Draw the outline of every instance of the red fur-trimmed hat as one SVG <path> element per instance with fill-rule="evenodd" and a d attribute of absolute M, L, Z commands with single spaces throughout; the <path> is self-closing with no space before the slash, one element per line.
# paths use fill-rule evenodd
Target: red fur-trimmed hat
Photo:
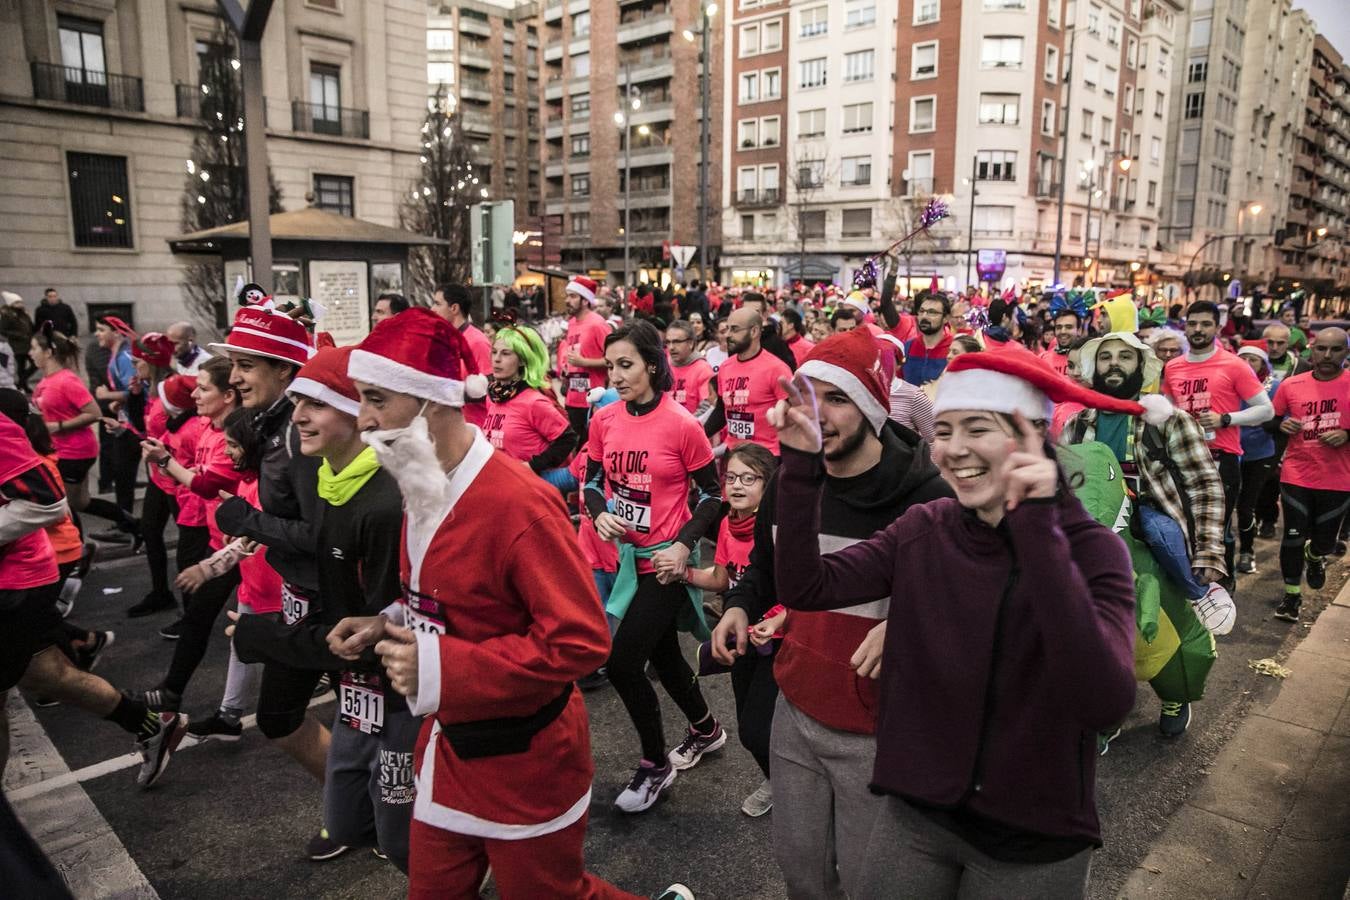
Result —
<path fill-rule="evenodd" d="M 156 332 L 150 332 L 132 340 L 131 345 L 131 350 L 133 357 L 144 360 L 151 365 L 161 368 L 169 368 L 173 361 L 174 343 L 167 335 Z"/>
<path fill-rule="evenodd" d="M 476 362 L 461 332 L 428 308 L 416 307 L 380 322 L 351 354 L 346 372 L 352 379 L 447 406 L 461 407 L 466 398 L 472 400 L 486 396 L 487 378 L 476 371 Z"/>
<path fill-rule="evenodd" d="M 197 378 L 191 375 L 175 374 L 161 381 L 157 388 L 160 399 L 169 413 L 174 414 L 196 409 L 191 395 L 197 384 Z"/>
<path fill-rule="evenodd" d="M 301 369 L 287 389 L 287 393 L 296 394 L 320 401 L 352 417 L 358 416 L 360 406 L 359 395 L 354 383 L 347 373 L 350 358 L 355 346 L 321 348 Z"/>
<path fill-rule="evenodd" d="M 597 284 L 593 279 L 580 275 L 573 275 L 565 287 L 565 293 L 575 293 L 582 297 L 589 304 L 594 304 L 597 290 Z"/>
<path fill-rule="evenodd" d="M 881 432 L 889 413 L 889 381 L 885 378 L 878 345 L 871 332 L 862 327 L 830 336 L 811 349 L 797 371 L 802 375 L 828 383 L 844 391 L 859 409 L 877 433 Z"/>
<path fill-rule="evenodd" d="M 261 306 L 245 306 L 237 311 L 232 327 L 224 342 L 210 344 L 208 349 L 222 356 L 233 352 L 268 358 L 301 367 L 314 355 L 313 339 L 303 324 L 290 316 Z"/>

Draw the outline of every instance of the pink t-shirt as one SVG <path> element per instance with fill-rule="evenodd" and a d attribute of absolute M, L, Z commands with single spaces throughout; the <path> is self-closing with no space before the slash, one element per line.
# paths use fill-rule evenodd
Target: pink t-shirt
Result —
<path fill-rule="evenodd" d="M 68 369 L 63 369 L 42 379 L 35 388 L 33 398 L 45 421 L 52 422 L 67 421 L 80 414 L 82 408 L 95 400 L 88 389 L 76 373 Z M 93 425 L 67 431 L 52 433 L 53 444 L 60 459 L 90 459 L 98 456 L 99 446 Z"/>
<path fill-rule="evenodd" d="M 239 566 L 241 581 L 237 591 L 238 601 L 249 606 L 253 612 L 259 614 L 280 612 L 282 608 L 282 578 L 266 561 L 266 548 L 261 545 L 251 556 L 241 559 Z M 259 509 L 257 473 L 249 473 L 239 482 L 237 495 L 254 507 Z"/>
<path fill-rule="evenodd" d="M 623 540 L 641 548 L 672 541 L 691 516 L 688 500 L 690 474 L 712 462 L 712 449 L 700 423 L 666 393 L 653 411 L 639 417 L 628 413 L 625 403 L 613 403 L 594 415 L 589 428 L 589 458 L 601 463 L 614 497 L 614 513 L 629 526 Z M 638 572 L 653 572 L 651 562 L 639 559 Z"/>
<path fill-rule="evenodd" d="M 1281 481 L 1292 485 L 1325 490 L 1350 491 L 1350 445 L 1331 447 L 1319 441 L 1319 436 L 1327 432 L 1347 428 L 1350 422 L 1346 415 L 1350 408 L 1350 372 L 1343 371 L 1332 381 L 1318 381 L 1310 371 L 1290 377 L 1281 382 L 1273 399 L 1276 416 L 1286 416 L 1301 420 L 1303 429 L 1290 437 L 1283 459 Z"/>
<path fill-rule="evenodd" d="M 754 544 L 753 540 L 741 540 L 732 533 L 730 515 L 723 517 L 719 527 L 714 560 L 716 564 L 726 568 L 730 582 L 730 587 L 734 587 L 740 580 L 750 561 L 750 554 Z"/>
<path fill-rule="evenodd" d="M 147 437 L 158 439 L 168 445 L 169 433 L 167 429 L 168 418 L 163 407 L 162 401 L 156 396 L 152 396 L 147 406 L 145 420 Z M 172 496 L 177 493 L 178 482 L 157 466 L 152 464 L 146 466 L 150 479 L 161 491 Z"/>
<path fill-rule="evenodd" d="M 59 576 L 53 545 L 45 529 L 38 528 L 16 539 L 0 546 L 0 588 L 17 590 L 38 587 L 56 582 Z M 23 429 L 6 415 L 0 415 L 0 483 L 8 482 L 35 467 L 47 472 L 42 460 L 33 449 Z M 0 494 L 0 508 L 10 502 Z M 54 477 L 48 474 L 52 481 L 59 484 Z"/>
<path fill-rule="evenodd" d="M 606 367 L 586 368 L 571 366 L 566 361 L 569 351 L 574 350 L 583 358 L 600 359 L 604 358 L 604 342 L 611 332 L 603 317 L 591 310 L 586 310 L 580 318 L 569 319 L 566 335 L 559 351 L 559 368 L 566 385 L 565 406 L 573 408 L 584 408 L 588 405 L 586 396 L 591 388 L 607 386 L 608 376 Z"/>
<path fill-rule="evenodd" d="M 612 573 L 618 570 L 618 551 L 614 542 L 601 539 L 596 531 L 585 504 L 584 492 L 578 492 L 578 509 L 580 513 L 580 524 L 578 530 L 578 541 L 584 558 L 591 569 Z M 583 447 L 568 466 L 578 483 L 583 483 L 589 455 L 587 447 Z M 606 498 L 612 495 L 606 483 Z"/>
<path fill-rule="evenodd" d="M 536 389 L 526 388 L 506 403 L 497 403 L 489 399 L 487 405 L 487 414 L 483 430 L 494 447 L 507 453 L 517 459 L 527 462 L 544 450 L 570 426 L 568 420 L 553 398 Z"/>
<path fill-rule="evenodd" d="M 203 416 L 194 416 L 182 425 L 177 432 L 166 433 L 165 444 L 171 454 L 179 463 L 189 467 L 195 463 L 197 446 L 203 434 L 211 429 L 210 420 Z M 202 527 L 207 525 L 205 500 L 174 480 L 174 491 L 178 506 L 176 521 L 179 526 Z"/>
<path fill-rule="evenodd" d="M 671 366 L 673 385 L 670 394 L 675 401 L 691 413 L 695 413 L 699 405 L 708 395 L 708 383 L 712 380 L 714 373 L 711 366 L 702 358 L 697 358 L 683 366 Z"/>
<path fill-rule="evenodd" d="M 193 464 L 190 468 L 197 474 L 211 472 L 231 480 L 232 486 L 226 491 L 236 487 L 240 475 L 226 453 L 226 445 L 224 431 L 211 424 L 202 434 L 196 445 Z M 212 551 L 218 550 L 224 545 L 223 534 L 216 524 L 215 511 L 222 502 L 218 495 L 210 498 L 202 498 Z M 190 488 L 186 493 L 193 493 Z"/>
<path fill-rule="evenodd" d="M 725 442 L 729 450 L 746 440 L 759 444 L 775 455 L 779 455 L 779 444 L 776 430 L 768 421 L 766 413 L 776 403 L 787 395 L 778 382 L 779 377 L 792 378 L 792 373 L 784 362 L 772 354 L 762 350 L 747 362 L 733 356 L 723 363 L 718 372 L 718 390 L 722 400 L 726 419 Z"/>
<path fill-rule="evenodd" d="M 895 327 L 887 330 L 888 333 L 896 337 L 904 343 L 919 336 L 916 317 L 908 313 L 900 312 L 898 316 L 898 321 Z"/>
<path fill-rule="evenodd" d="M 461 332 L 467 343 L 477 368 L 477 373 L 487 377 L 491 375 L 491 365 L 492 343 L 482 331 L 470 323 L 466 323 Z M 486 401 L 482 399 L 472 400 L 466 399 L 461 411 L 465 421 L 481 428 L 486 418 Z M 466 377 L 469 373 L 468 366 L 461 362 L 461 377 Z"/>
<path fill-rule="evenodd" d="M 793 339 L 787 342 L 788 347 L 792 353 L 798 367 L 805 361 L 806 357 L 815 345 L 812 341 L 796 335 Z"/>
<path fill-rule="evenodd" d="M 1060 354 L 1054 348 L 1043 351 L 1038 354 L 1041 359 L 1050 365 L 1052 369 L 1061 375 L 1066 375 L 1068 366 L 1068 354 Z"/>
<path fill-rule="evenodd" d="M 1241 410 L 1245 399 L 1262 393 L 1263 389 L 1248 364 L 1234 354 L 1220 350 L 1203 362 L 1192 362 L 1182 356 L 1169 361 L 1164 371 L 1162 392 L 1180 408 L 1193 416 L 1208 411 L 1218 414 L 1235 413 Z M 1205 433 L 1211 449 L 1236 455 L 1241 455 L 1240 427 L 1235 425 Z"/>

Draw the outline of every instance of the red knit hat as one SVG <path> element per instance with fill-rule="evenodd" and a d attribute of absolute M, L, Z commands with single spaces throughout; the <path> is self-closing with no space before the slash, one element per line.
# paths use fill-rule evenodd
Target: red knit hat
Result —
<path fill-rule="evenodd" d="M 597 284 L 593 279 L 580 275 L 573 275 L 566 286 L 565 292 L 578 294 L 590 304 L 594 304 Z"/>
<path fill-rule="evenodd" d="M 287 393 L 296 394 L 320 401 L 352 417 L 358 416 L 360 406 L 359 395 L 353 382 L 347 373 L 350 355 L 355 350 L 354 346 L 321 348 L 302 368 L 287 389 Z"/>
<path fill-rule="evenodd" d="M 471 400 L 486 397 L 487 379 L 476 371 L 476 362 L 462 334 L 437 314 L 424 307 L 414 307 L 398 315 L 381 321 L 351 354 L 346 373 L 353 379 L 417 397 L 445 406 L 461 407 L 466 398 Z"/>
<path fill-rule="evenodd" d="M 170 368 L 173 360 L 174 342 L 164 334 L 156 332 L 149 332 L 132 341 L 131 350 L 133 357 L 144 360 L 151 365 L 161 368 Z"/>
<path fill-rule="evenodd" d="M 197 377 L 183 374 L 175 374 L 161 381 L 157 389 L 161 401 L 170 413 L 179 413 L 195 409 L 195 404 L 191 395 L 197 384 Z"/>
<path fill-rule="evenodd" d="M 1145 395 L 1136 401 L 1116 398 L 1091 390 L 1057 373 L 1043 360 L 1031 353 L 994 352 L 982 351 L 962 354 L 949 362 L 938 384 L 934 407 L 934 415 L 953 410 L 977 410 L 1010 414 L 1019 411 L 1030 421 L 1050 420 L 1055 403 L 1076 402 L 1088 408 L 1143 417 L 1150 424 L 1162 426 L 1175 410 L 1163 396 L 1156 394 Z"/>
<path fill-rule="evenodd" d="M 302 323 L 288 315 L 261 306 L 247 306 L 238 310 L 232 327 L 224 343 L 210 343 L 209 349 L 223 356 L 233 352 L 272 359 L 299 367 L 304 365 L 314 354 L 312 338 Z"/>
<path fill-rule="evenodd" d="M 844 391 L 879 435 L 889 414 L 889 383 L 885 379 L 877 343 L 868 329 L 859 328 L 828 337 L 811 349 L 797 371 L 801 375 L 828 383 Z"/>

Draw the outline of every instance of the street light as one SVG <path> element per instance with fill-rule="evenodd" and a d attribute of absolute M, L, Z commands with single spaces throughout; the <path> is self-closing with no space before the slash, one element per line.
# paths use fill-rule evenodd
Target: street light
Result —
<path fill-rule="evenodd" d="M 707 231 L 708 197 L 708 177 L 710 146 L 710 94 L 711 64 L 710 49 L 711 21 L 718 11 L 718 3 L 705 1 L 700 4 L 701 26 L 696 30 L 686 28 L 681 33 L 686 41 L 692 42 L 696 36 L 701 37 L 701 48 L 699 58 L 701 77 L 700 173 L 699 242 L 699 255 L 701 279 L 706 285 L 708 281 Z"/>
<path fill-rule="evenodd" d="M 966 288 L 968 289 L 971 283 L 971 265 L 973 253 L 973 232 L 975 204 L 975 200 L 978 195 L 976 184 L 978 172 L 978 154 L 972 160 L 972 168 L 970 178 L 962 178 L 963 184 L 969 185 L 971 189 L 971 198 L 969 210 L 967 262 L 966 277 Z"/>
<path fill-rule="evenodd" d="M 623 129 L 622 138 L 624 149 L 624 285 L 625 291 L 630 284 L 630 208 L 629 204 L 631 175 L 630 155 L 631 135 L 629 124 L 629 113 L 623 109 L 615 110 L 613 117 L 615 125 Z M 634 113 L 641 108 L 641 92 L 631 82 L 631 66 L 626 64 L 624 70 L 624 82 L 629 106 Z M 638 131 L 645 136 L 651 130 L 645 125 L 640 125 Z"/>

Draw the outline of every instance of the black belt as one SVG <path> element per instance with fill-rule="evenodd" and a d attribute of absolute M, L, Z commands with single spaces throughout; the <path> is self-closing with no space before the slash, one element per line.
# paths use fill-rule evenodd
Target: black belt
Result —
<path fill-rule="evenodd" d="M 526 716 L 497 718 L 442 726 L 441 732 L 457 756 L 462 759 L 484 758 L 527 752 L 534 736 L 554 721 L 567 705 L 573 690 L 573 684 L 569 682 L 556 698 L 532 714 Z"/>

